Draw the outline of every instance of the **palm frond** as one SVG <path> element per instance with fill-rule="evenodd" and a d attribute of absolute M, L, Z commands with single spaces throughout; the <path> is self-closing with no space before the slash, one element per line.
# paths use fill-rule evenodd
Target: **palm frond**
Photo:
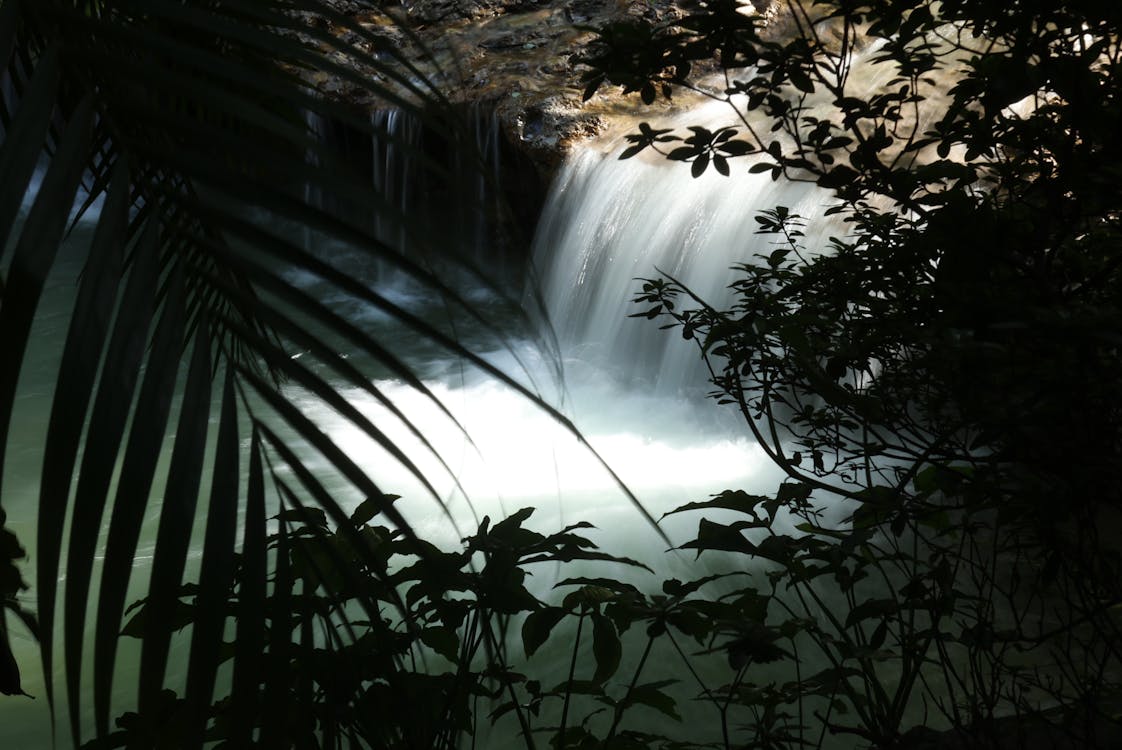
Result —
<path fill-rule="evenodd" d="M 46 279 L 78 218 L 96 221 L 64 340 L 42 461 L 35 575 L 48 699 L 54 706 L 55 632 L 61 626 L 69 737 L 76 747 L 90 734 L 109 737 L 122 622 L 130 593 L 146 587 L 135 701 L 141 713 L 157 711 L 165 697 L 185 576 L 194 572 L 191 548 L 203 550 L 186 675 L 184 736 L 192 747 L 202 746 L 222 653 L 229 589 L 241 585 L 233 669 L 234 737 L 248 737 L 264 709 L 281 712 L 289 694 L 287 645 L 293 636 L 312 637 L 296 608 L 282 511 L 308 502 L 345 527 L 348 515 L 300 451 L 310 451 L 408 536 L 409 525 L 368 471 L 303 414 L 293 395 L 299 387 L 342 415 L 412 473 L 438 504 L 443 499 L 415 460 L 345 398 L 336 382 L 362 388 L 390 411 L 447 468 L 429 441 L 374 383 L 371 367 L 390 373 L 433 403 L 456 425 L 450 413 L 381 333 L 366 329 L 292 280 L 294 270 L 395 320 L 399 326 L 512 387 L 579 433 L 535 393 L 461 343 L 450 326 L 411 312 L 344 267 L 326 246 L 343 246 L 402 276 L 497 341 L 526 320 L 508 306 L 496 319 L 462 296 L 456 278 L 486 279 L 477 266 L 439 245 L 445 240 L 371 187 L 370 177 L 340 158 L 307 124 L 306 112 L 326 116 L 371 139 L 389 139 L 434 180 L 455 182 L 457 168 L 341 103 L 324 100 L 308 82 L 310 71 L 321 71 L 413 115 L 476 165 L 471 138 L 434 82 L 406 54 L 384 48 L 376 56 L 306 21 L 309 14 L 327 19 L 373 46 L 381 41 L 321 0 L 119 0 L 100 2 L 1 0 L 0 63 L 16 95 L 9 111 L 0 112 L 0 279 L 0 458 L 7 448 L 21 366 Z M 158 516 L 150 575 L 138 577 L 134 565 L 145 521 Z M 269 563 L 274 560 L 269 627 L 255 604 L 263 601 Z M 409 254 L 384 239 L 387 225 L 411 238 Z M 364 354 L 371 366 L 359 365 L 339 355 L 339 345 Z M 84 671 L 92 655 L 92 701 L 85 691 Z M 199 500 L 208 470 L 212 480 L 204 509 Z M 265 549 L 272 528 L 280 549 Z M 168 464 L 166 482 L 157 478 L 161 460 Z M 267 629 L 268 650 L 255 647 Z M 169 459 L 160 448 L 173 436 Z M 293 236 L 297 226 L 314 241 Z"/>

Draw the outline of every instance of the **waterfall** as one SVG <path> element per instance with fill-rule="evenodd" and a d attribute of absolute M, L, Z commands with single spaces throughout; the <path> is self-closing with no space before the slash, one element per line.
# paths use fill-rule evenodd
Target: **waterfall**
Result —
<path fill-rule="evenodd" d="M 540 288 L 566 364 L 563 394 L 553 389 L 555 360 L 517 327 L 513 315 L 500 319 L 509 339 L 503 346 L 479 333 L 466 317 L 455 321 L 456 336 L 504 370 L 535 388 L 569 415 L 592 447 L 656 515 L 683 501 L 725 489 L 779 481 L 745 434 L 738 413 L 677 395 L 680 390 L 703 394 L 710 387 L 694 347 L 646 320 L 629 319 L 637 277 L 670 272 L 718 305 L 733 274 L 728 267 L 766 249 L 770 238 L 753 236 L 755 211 L 782 203 L 807 216 L 822 211 L 828 199 L 816 190 L 749 174 L 743 159 L 735 167 L 746 174 L 727 179 L 713 173 L 690 179 L 688 165 L 653 159 L 617 160 L 620 143 L 604 139 L 573 152 L 555 182 L 532 245 Z M 471 446 L 405 384 L 380 382 L 449 462 L 458 479 L 456 486 L 366 394 L 348 392 L 348 398 L 392 436 L 448 497 L 464 529 L 474 524 L 465 500 L 479 513 L 497 517 L 525 504 L 536 506 L 542 519 L 592 519 L 607 528 L 633 523 L 636 513 L 589 449 L 522 397 L 445 355 L 401 337 L 393 323 L 329 296 L 327 300 L 366 325 L 374 326 L 421 368 L 426 387 L 440 398 L 472 438 Z M 490 206 L 508 198 L 514 155 L 506 151 L 496 119 L 477 113 L 459 142 L 444 140 L 416 119 L 389 110 L 372 116 L 373 138 L 349 143 L 348 162 L 366 168 L 377 192 L 412 219 L 458 235 L 468 259 L 493 275 L 502 254 Z M 416 500 L 413 519 L 426 534 L 453 545 L 444 516 L 435 512 L 408 473 L 386 461 L 378 469 L 378 482 Z M 372 281 L 380 292 L 428 319 L 439 320 L 446 314 L 437 301 L 385 274 Z M 352 455 L 365 455 L 376 448 L 311 398 L 301 407 Z M 374 225 L 382 240 L 404 254 L 416 253 L 389 222 Z M 431 179 L 429 160 L 466 179 L 450 191 Z M 336 150 L 345 147 L 337 125 L 321 130 Z M 465 290 L 490 310 L 486 287 Z M 655 532 L 645 529 L 634 537 L 648 541 Z M 346 248 L 332 250 L 336 263 Z"/>
<path fill-rule="evenodd" d="M 330 194 L 315 178 L 304 183 L 301 196 L 307 204 L 368 231 L 389 250 L 420 264 L 444 261 L 491 269 L 497 260 L 505 267 L 512 257 L 503 216 L 505 197 L 502 192 L 503 142 L 499 119 L 490 108 L 473 107 L 450 121 L 429 121 L 411 112 L 391 108 L 372 112 L 366 127 L 309 110 L 303 114 L 307 142 L 306 165 L 327 175 L 341 171 L 369 184 L 376 204 L 350 205 Z M 366 278 L 373 283 L 391 286 L 407 282 L 389 263 L 375 263 Z M 313 231 L 304 229 L 304 246 L 310 249 L 324 240 Z M 334 247 L 328 250 L 335 260 L 348 250 Z M 512 277 L 522 270 L 503 269 Z"/>
<path fill-rule="evenodd" d="M 757 212 L 782 205 L 811 220 L 807 227 L 807 245 L 820 247 L 836 224 L 812 220 L 825 212 L 830 196 L 811 184 L 772 180 L 768 174 L 748 174 L 749 159 L 733 163 L 735 173 L 726 178 L 711 169 L 694 180 L 687 164 L 642 158 L 619 161 L 622 143 L 611 141 L 581 147 L 565 162 L 547 202 L 534 243 L 534 260 L 542 276 L 546 305 L 562 345 L 572 356 L 601 362 L 616 378 L 669 393 L 705 388 L 707 378 L 697 350 L 650 320 L 627 317 L 640 309 L 631 301 L 640 287 L 639 279 L 669 275 L 718 308 L 730 301 L 727 287 L 736 275 L 729 267 L 768 252 L 773 238 L 755 235 Z"/>
<path fill-rule="evenodd" d="M 329 123 L 326 117 L 319 113 L 308 109 L 304 114 L 306 131 L 313 143 L 327 144 L 329 136 Z M 303 188 L 303 200 L 309 206 L 323 210 L 327 210 L 326 200 L 321 187 L 313 181 L 307 181 Z M 302 243 L 305 249 L 310 249 L 315 243 L 313 230 L 308 226 L 303 226 L 300 231 L 302 236 Z M 322 159 L 313 148 L 309 148 L 305 155 L 305 163 L 309 166 L 315 168 L 322 166 Z"/>
<path fill-rule="evenodd" d="M 414 251 L 405 223 L 409 223 L 411 232 L 419 225 L 428 231 L 420 239 L 470 264 L 488 265 L 497 246 L 496 214 L 503 201 L 500 180 L 502 143 L 500 125 L 496 114 L 490 109 L 472 108 L 464 119 L 465 132 L 436 134 L 414 115 L 395 109 L 377 111 L 370 116 L 374 133 L 371 144 L 371 177 L 374 190 L 398 211 L 407 222 L 398 222 L 381 215 L 375 217 L 375 233 L 378 239 L 403 255 Z"/>
<path fill-rule="evenodd" d="M 806 220 L 804 244 L 812 254 L 828 247 L 830 235 L 842 236 L 846 226 L 837 218 L 824 217 L 825 209 L 838 202 L 812 181 L 773 180 L 769 172 L 749 173 L 759 156 L 730 160 L 731 174 L 725 178 L 711 167 L 696 179 L 690 176 L 690 166 L 647 151 L 626 161 L 617 157 L 629 143 L 614 133 L 577 148 L 565 162 L 547 200 L 533 244 L 533 261 L 543 283 L 545 304 L 562 346 L 572 357 L 595 361 L 621 381 L 670 394 L 706 389 L 708 376 L 696 349 L 650 320 L 627 317 L 640 309 L 631 302 L 641 285 L 637 279 L 671 276 L 718 310 L 731 300 L 727 287 L 736 275 L 730 268 L 771 252 L 775 237 L 756 235 L 756 215 L 781 205 Z M 727 126 L 745 130 L 725 101 L 712 101 L 651 123 L 681 133 L 690 125 L 715 130 Z M 873 62 L 883 43 L 877 41 L 852 56 L 848 85 L 855 91 L 875 91 L 892 78 L 894 67 Z M 833 94 L 820 90 L 799 103 L 807 116 L 834 117 Z M 757 133 L 768 133 L 773 122 L 740 104 Z M 723 91 L 726 85 L 723 79 L 710 82 L 714 91 Z M 638 119 L 628 130 L 637 130 Z"/>

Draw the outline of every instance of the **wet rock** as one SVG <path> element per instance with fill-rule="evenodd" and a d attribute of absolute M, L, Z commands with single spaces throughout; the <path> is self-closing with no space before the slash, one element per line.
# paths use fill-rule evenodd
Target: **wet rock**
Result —
<path fill-rule="evenodd" d="M 474 4 L 456 0 L 407 0 L 401 4 L 410 20 L 423 24 L 430 24 L 439 23 L 451 19 L 471 18 Z"/>
<path fill-rule="evenodd" d="M 603 116 L 586 111 L 582 108 L 579 97 L 563 94 L 541 99 L 532 99 L 524 104 L 519 102 L 520 97 L 499 103 L 497 111 L 508 132 L 512 142 L 518 144 L 538 168 L 543 178 L 548 179 L 560 164 L 565 154 L 573 144 L 594 136 L 604 128 L 605 122 Z"/>
<path fill-rule="evenodd" d="M 572 144 L 601 132 L 614 113 L 629 110 L 635 105 L 606 86 L 587 104 L 581 102 L 580 68 L 575 55 L 593 36 L 585 28 L 616 18 L 637 16 L 656 23 L 681 16 L 695 0 L 385 0 L 377 4 L 355 0 L 331 0 L 335 10 L 355 20 L 362 28 L 361 35 L 336 23 L 330 26 L 334 33 L 380 61 L 390 62 L 397 56 L 417 63 L 422 73 L 432 76 L 453 101 L 495 108 L 512 143 L 533 160 L 544 179 L 549 177 Z M 318 75 L 312 82 L 326 95 L 368 110 L 382 106 L 371 93 Z M 382 72 L 373 67 L 359 72 L 381 85 L 393 84 Z M 751 0 L 758 9 L 772 0 Z"/>

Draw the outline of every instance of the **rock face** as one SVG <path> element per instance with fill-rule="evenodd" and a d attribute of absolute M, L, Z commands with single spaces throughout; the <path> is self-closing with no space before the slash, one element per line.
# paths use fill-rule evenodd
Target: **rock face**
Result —
<path fill-rule="evenodd" d="M 416 63 L 417 69 L 441 88 L 452 100 L 495 110 L 499 115 L 506 139 L 533 162 L 543 180 L 548 180 L 571 144 L 599 133 L 612 113 L 630 107 L 615 93 L 604 91 L 585 104 L 581 102 L 580 69 L 575 56 L 592 36 L 581 24 L 598 24 L 623 16 L 641 16 L 657 22 L 682 13 L 672 0 L 399 0 L 400 4 L 374 5 L 356 0 L 333 0 L 334 10 L 358 23 L 366 33 L 361 35 L 339 23 L 326 23 L 333 35 L 391 66 L 395 53 Z M 323 74 L 311 80 L 324 95 L 371 111 L 386 106 L 360 88 Z M 386 84 L 392 78 L 373 67 L 362 72 Z"/>

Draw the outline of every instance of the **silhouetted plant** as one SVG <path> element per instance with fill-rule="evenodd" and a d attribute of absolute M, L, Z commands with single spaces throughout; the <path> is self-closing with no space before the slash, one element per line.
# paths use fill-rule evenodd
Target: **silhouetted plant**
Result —
<path fill-rule="evenodd" d="M 1065 522 L 1063 546 L 1042 528 L 1034 495 L 1023 488 L 1035 470 L 1004 458 L 940 386 L 932 358 L 948 355 L 939 329 L 907 325 L 926 296 L 913 285 L 891 285 L 884 294 L 859 283 L 849 286 L 854 268 L 875 268 L 844 249 L 807 261 L 799 244 L 799 219 L 781 208 L 761 216 L 761 233 L 781 235 L 777 248 L 742 267 L 733 308 L 681 307 L 688 290 L 667 279 L 648 281 L 638 299 L 698 344 L 713 370 L 718 399 L 735 407 L 771 458 L 793 478 L 771 499 L 730 492 L 685 508 L 736 510 L 731 524 L 702 519 L 697 538 L 684 547 L 740 553 L 746 564 L 769 564 L 771 617 L 757 622 L 771 638 L 794 637 L 786 654 L 794 671 L 800 658 L 829 662 L 830 668 L 786 695 L 775 682 L 761 687 L 749 673 L 745 679 L 755 688 L 801 709 L 795 728 L 858 734 L 876 747 L 892 747 L 913 724 L 929 721 L 977 734 L 1001 715 L 1037 716 L 1059 704 L 1077 718 L 1050 718 L 1071 728 L 1073 744 L 1103 742 L 1116 683 L 1116 595 L 1109 594 L 1117 559 L 1112 551 L 1093 548 L 1098 534 L 1080 523 Z M 1094 557 L 1106 578 L 1089 591 L 1082 556 Z M 1081 557 L 1064 560 L 1070 542 L 1082 547 Z M 805 701 L 821 698 L 809 725 Z"/>
<path fill-rule="evenodd" d="M 550 412 L 543 400 L 462 344 L 455 334 L 469 319 L 484 339 L 499 340 L 526 321 L 514 304 L 486 306 L 460 295 L 449 267 L 471 276 L 476 289 L 487 281 L 446 238 L 420 226 L 325 142 L 310 122 L 319 116 L 404 151 L 412 147 L 366 114 L 321 96 L 311 82 L 323 74 L 417 117 L 463 158 L 440 161 L 414 147 L 410 162 L 439 185 L 460 179 L 449 161 L 466 166 L 476 186 L 478 150 L 431 76 L 406 52 L 324 0 L 3 0 L 0 4 L 0 124 L 0 461 L 11 455 L 13 406 L 46 281 L 66 250 L 83 268 L 58 341 L 35 342 L 59 353 L 45 439 L 40 480 L 29 501 L 37 514 L 34 583 L 47 702 L 68 709 L 70 742 L 109 734 L 120 631 L 144 520 L 158 517 L 137 674 L 129 674 L 143 717 L 155 717 L 173 705 L 163 698 L 173 626 L 182 623 L 177 594 L 189 567 L 193 527 L 206 517 L 192 544 L 202 555 L 189 648 L 182 745 L 201 747 L 223 650 L 223 617 L 237 558 L 256 586 L 241 593 L 253 608 L 265 592 L 267 507 L 259 484 L 245 484 L 243 465 L 260 477 L 262 462 L 291 471 L 289 492 L 341 524 L 348 517 L 309 463 L 335 474 L 352 497 L 384 498 L 371 476 L 301 410 L 298 393 L 334 409 L 443 502 L 411 457 L 344 396 L 343 389 L 358 388 L 387 409 L 431 457 L 433 445 L 379 387 L 378 378 L 390 374 L 448 414 L 397 349 L 403 334 L 474 364 Z M 418 316 L 334 252 L 340 247 L 415 284 L 446 316 Z M 19 547 L 5 531 L 0 548 L 2 614 L 22 617 L 35 634 L 35 621 L 17 604 Z M 259 669 L 253 647 L 265 637 L 263 619 L 241 617 L 232 671 Z M 358 325 L 353 315 L 323 301 L 332 295 L 357 301 L 396 322 L 392 333 Z M 11 694 L 22 690 L 4 618 L 0 624 L 0 689 Z M 271 711 L 247 690 L 233 690 L 228 710 L 236 718 Z M 174 436 L 166 483 L 157 472 L 167 436 Z M 405 250 L 384 240 L 388 228 L 416 241 Z M 408 536 L 409 526 L 388 503 L 380 509 Z M 67 232 L 80 219 L 93 227 L 92 238 Z M 378 562 L 369 546 L 357 545 L 368 566 Z M 1 496 L 10 511 L 10 463 Z M 315 278 L 319 297 L 296 279 Z M 286 613 L 296 629 L 307 611 Z M 210 492 L 201 486 L 214 456 Z M 61 677 L 63 701 L 54 693 L 56 668 Z M 92 655 L 92 681 L 81 673 Z"/>
<path fill-rule="evenodd" d="M 798 525 L 760 541 L 743 535 L 762 523 L 749 501 L 731 525 L 703 521 L 695 545 L 728 549 L 773 562 L 786 594 L 773 599 L 808 621 L 803 635 L 838 668 L 831 684 L 849 712 L 845 720 L 821 707 L 821 724 L 888 748 L 911 723 L 933 716 L 985 747 L 1022 742 L 1001 717 L 1019 716 L 1037 742 L 1111 746 L 1119 672 L 1118 619 L 1120 558 L 1117 552 L 1122 418 L 1116 406 L 1121 321 L 1118 131 L 1122 116 L 1118 71 L 1122 17 L 1114 6 L 1073 2 L 792 2 L 777 4 L 778 33 L 731 2 L 712 2 L 633 37 L 657 40 L 658 56 L 609 54 L 617 36 L 610 28 L 590 47 L 587 96 L 607 82 L 633 91 L 664 83 L 687 86 L 729 105 L 736 125 L 681 136 L 644 124 L 621 159 L 652 148 L 702 174 L 711 165 L 735 178 L 729 160 L 745 158 L 750 172 L 815 183 L 834 193 L 837 239 L 811 246 L 801 218 L 781 206 L 756 219 L 770 246 L 749 242 L 727 305 L 700 299 L 671 277 L 648 279 L 637 296 L 645 317 L 665 320 L 698 348 L 710 366 L 718 400 L 739 409 L 758 442 L 795 483 L 783 486 L 814 504 L 780 503 Z M 718 78 L 694 82 L 679 73 L 716 55 Z M 882 81 L 867 89 L 862 69 Z M 836 505 L 824 520 L 812 513 Z"/>
<path fill-rule="evenodd" d="M 268 746 L 334 748 L 457 747 L 476 730 L 481 703 L 506 702 L 491 718 L 513 711 L 530 747 L 537 706 L 506 701 L 527 679 L 508 652 L 507 629 L 512 617 L 530 614 L 523 629 L 531 653 L 563 615 L 590 616 L 594 633 L 597 683 L 603 683 L 619 665 L 620 644 L 611 624 L 598 610 L 603 598 L 591 584 L 566 597 L 562 607 L 546 607 L 525 585 L 527 576 L 542 565 L 586 560 L 642 568 L 637 562 L 602 553 L 581 533 L 590 526 L 580 522 L 548 536 L 524 528 L 533 511 L 525 508 L 492 525 L 487 517 L 459 550 L 443 551 L 390 526 L 380 509 L 397 498 L 391 496 L 363 503 L 334 530 L 323 510 L 295 506 L 270 519 L 277 531 L 239 555 L 231 587 L 217 608 L 222 621 L 241 625 L 245 619 L 258 620 L 262 640 L 249 642 L 240 637 L 221 646 L 221 659 L 237 656 L 230 693 L 208 708 L 206 736 L 222 747 Z M 148 713 L 126 713 L 117 719 L 118 730 L 83 747 L 178 747 L 190 719 L 188 702 L 166 690 Z M 176 631 L 204 618 L 200 587 L 191 583 L 178 589 L 175 617 L 166 624 Z M 123 636 L 148 638 L 152 598 L 134 603 Z M 257 571 L 267 555 L 272 574 L 265 590 Z M 267 708 L 259 712 L 239 712 L 245 702 Z M 531 688 L 539 701 L 552 694 Z"/>

